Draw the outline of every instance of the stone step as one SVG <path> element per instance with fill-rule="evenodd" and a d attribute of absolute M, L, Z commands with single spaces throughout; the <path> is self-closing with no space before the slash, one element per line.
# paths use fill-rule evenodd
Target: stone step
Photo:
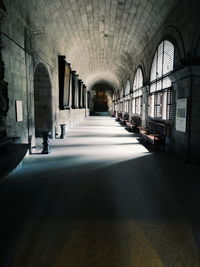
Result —
<path fill-rule="evenodd" d="M 94 116 L 110 116 L 110 112 L 94 112 Z"/>

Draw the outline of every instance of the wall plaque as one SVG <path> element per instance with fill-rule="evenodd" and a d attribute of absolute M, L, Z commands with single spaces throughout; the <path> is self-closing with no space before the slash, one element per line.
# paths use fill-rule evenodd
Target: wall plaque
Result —
<path fill-rule="evenodd" d="M 16 121 L 19 121 L 17 122 L 22 121 L 23 121 L 23 108 L 22 101 L 17 101 L 15 102 L 16 106 L 15 104 L 16 108 Z"/>
<path fill-rule="evenodd" d="M 184 99 L 177 99 L 176 114 L 176 131 L 184 132 L 185 134 L 186 130 L 186 126 L 187 114 L 187 98 L 182 98 Z"/>

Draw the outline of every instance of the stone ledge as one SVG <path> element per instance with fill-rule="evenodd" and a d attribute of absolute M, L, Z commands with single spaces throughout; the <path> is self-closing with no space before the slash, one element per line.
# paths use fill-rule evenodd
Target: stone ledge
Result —
<path fill-rule="evenodd" d="M 28 150 L 28 144 L 22 144 L 8 143 L 4 143 L 4 145 L 1 145 L 0 148 L 0 178 L 2 178 L 17 167 L 23 159 L 25 156 Z"/>

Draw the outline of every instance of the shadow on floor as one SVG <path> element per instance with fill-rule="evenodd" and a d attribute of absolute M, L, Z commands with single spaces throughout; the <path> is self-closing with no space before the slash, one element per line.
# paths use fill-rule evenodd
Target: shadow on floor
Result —
<path fill-rule="evenodd" d="M 175 261 L 175 251 L 179 250 L 184 254 L 192 244 L 193 237 L 198 248 L 199 246 L 200 216 L 199 204 L 200 200 L 200 182 L 198 175 L 200 167 L 184 164 L 166 154 L 158 153 L 118 163 L 111 163 L 107 166 L 95 163 L 84 163 L 80 166 L 60 167 L 52 169 L 44 168 L 42 172 L 26 174 L 22 173 L 15 177 L 9 176 L 0 183 L 0 211 L 1 215 L 0 228 L 1 243 L 0 248 L 1 253 L 0 266 L 34 266 L 30 265 L 24 265 L 23 262 L 34 262 L 38 256 L 40 260 L 37 266 L 105 266 L 92 263 L 88 259 L 96 256 L 90 254 L 94 249 L 99 250 L 96 260 L 107 258 L 107 266 L 133 266 L 131 262 L 130 248 L 131 238 L 142 234 L 148 241 L 165 266 L 170 266 L 169 256 Z M 63 252 L 76 263 L 76 253 L 80 253 L 78 257 L 87 258 L 83 265 L 77 265 L 73 262 L 69 265 L 64 265 L 56 260 Z M 168 245 L 173 247 L 174 252 L 170 255 L 165 255 L 163 245 L 167 251 Z M 70 158 L 57 157 L 54 161 L 72 160 L 76 161 L 78 157 Z M 118 257 L 117 263 L 113 265 L 108 265 L 110 258 L 114 261 L 114 257 Z M 189 241 L 188 238 L 190 231 L 193 235 Z M 112 256 L 112 249 L 117 255 Z M 41 257 L 48 257 L 44 262 Z"/>

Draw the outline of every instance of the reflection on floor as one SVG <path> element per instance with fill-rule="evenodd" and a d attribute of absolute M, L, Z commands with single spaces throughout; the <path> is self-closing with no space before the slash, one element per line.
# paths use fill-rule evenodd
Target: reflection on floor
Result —
<path fill-rule="evenodd" d="M 51 140 L 52 153 L 48 155 L 35 154 L 26 158 L 22 169 L 0 181 L 0 234 L 1 238 L 0 247 L 0 266 L 19 267 L 69 267 L 117 267 L 170 266 L 191 267 L 200 266 L 199 254 L 200 238 L 200 213 L 199 209 L 200 197 L 200 184 L 198 175 L 200 168 L 182 163 L 171 156 L 161 153 L 149 153 L 143 146 L 138 143 L 137 138 L 133 133 L 129 133 L 112 118 L 106 117 L 90 117 L 69 131 L 65 139 Z"/>

